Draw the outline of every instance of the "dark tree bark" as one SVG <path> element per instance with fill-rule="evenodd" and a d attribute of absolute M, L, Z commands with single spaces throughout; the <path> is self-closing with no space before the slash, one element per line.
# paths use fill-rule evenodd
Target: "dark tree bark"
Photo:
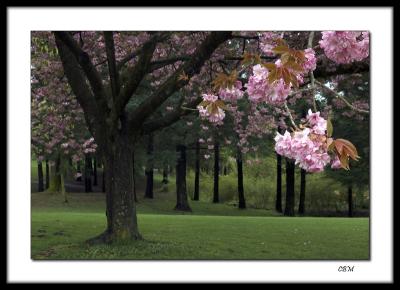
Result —
<path fill-rule="evenodd" d="M 93 159 L 93 176 L 94 180 L 93 181 L 93 185 L 96 186 L 98 185 L 98 181 L 97 166 L 97 159 L 95 156 Z"/>
<path fill-rule="evenodd" d="M 138 202 L 136 190 L 136 186 L 135 169 L 135 159 L 134 155 L 135 155 L 133 151 L 132 153 L 132 167 L 133 183 L 133 189 L 134 201 L 137 202 Z"/>
<path fill-rule="evenodd" d="M 45 165 L 45 175 L 46 173 L 45 178 L 46 182 L 45 187 L 47 189 L 49 188 L 50 180 L 50 173 L 48 161 L 46 158 Z"/>
<path fill-rule="evenodd" d="M 295 166 L 293 161 L 287 158 L 286 159 L 286 198 L 284 214 L 286 216 L 294 216 L 295 214 L 294 208 L 295 186 L 294 188 L 295 182 Z"/>
<path fill-rule="evenodd" d="M 37 161 L 38 171 L 38 192 L 42 192 L 44 191 L 44 187 L 43 172 L 42 161 L 37 160 L 39 161 Z"/>
<path fill-rule="evenodd" d="M 193 200 L 198 201 L 199 199 L 199 185 L 200 177 L 200 142 L 198 141 L 196 142 L 195 153 L 195 174 L 194 189 L 194 193 Z"/>
<path fill-rule="evenodd" d="M 220 168 L 219 164 L 220 158 L 219 143 L 220 142 L 216 141 L 214 143 L 214 173 L 213 171 L 214 177 L 213 196 L 213 203 L 218 203 L 219 201 L 219 168 Z"/>
<path fill-rule="evenodd" d="M 276 211 L 281 212 L 282 212 L 282 156 L 278 154 L 276 154 L 277 160 L 277 171 L 276 190 L 276 200 L 275 207 Z"/>
<path fill-rule="evenodd" d="M 90 240 L 90 243 L 115 241 L 141 238 L 137 225 L 135 204 L 132 190 L 133 186 L 131 154 L 139 135 L 143 132 L 149 133 L 167 126 L 177 121 L 184 110 L 180 109 L 165 115 L 158 119 L 150 118 L 168 98 L 188 84 L 191 78 L 199 73 L 204 64 L 208 60 L 219 45 L 232 37 L 232 32 L 212 32 L 200 43 L 195 51 L 179 66 L 175 72 L 159 85 L 157 89 L 135 108 L 129 109 L 125 106 L 135 93 L 145 77 L 151 71 L 152 65 L 151 61 L 158 42 L 164 41 L 170 34 L 166 32 L 155 32 L 140 48 L 138 53 L 123 59 L 135 58 L 135 65 L 127 69 L 127 79 L 119 78 L 119 71 L 125 62 L 116 64 L 113 46 L 113 32 L 105 32 L 105 43 L 109 74 L 105 75 L 99 71 L 93 63 L 90 56 L 74 39 L 70 32 L 60 31 L 54 31 L 55 40 L 64 71 L 72 90 L 84 112 L 85 120 L 89 130 L 96 140 L 99 152 L 104 156 L 106 180 L 107 229 L 103 234 Z M 109 79 L 111 83 L 111 92 L 105 85 Z M 176 173 L 180 180 L 184 179 L 181 168 L 181 174 Z M 177 191 L 182 191 L 183 187 L 178 187 Z M 188 76 L 182 80 L 181 75 Z"/>
<path fill-rule="evenodd" d="M 85 169 L 84 173 L 85 187 L 85 193 L 92 192 L 92 178 L 91 180 L 92 172 L 92 165 L 91 167 L 92 160 L 88 153 L 85 156 Z"/>
<path fill-rule="evenodd" d="M 104 192 L 105 194 L 106 190 L 106 182 L 105 177 L 106 179 L 105 174 L 105 166 L 103 165 L 102 180 L 102 192 Z"/>
<path fill-rule="evenodd" d="M 81 169 L 81 161 L 78 161 L 77 164 L 77 173 L 78 173 L 82 174 Z M 82 175 L 81 175 L 77 177 L 76 180 L 77 181 L 82 181 Z"/>
<path fill-rule="evenodd" d="M 110 151 L 106 152 L 105 157 L 106 191 L 106 205 L 107 227 L 106 231 L 99 236 L 89 240 L 90 244 L 101 242 L 107 243 L 119 240 L 136 240 L 141 238 L 137 224 L 136 208 L 134 200 L 133 189 L 132 148 L 127 145 L 129 140 L 124 136 L 119 135 L 115 141 L 115 146 L 111 146 Z"/>
<path fill-rule="evenodd" d="M 236 158 L 238 175 L 238 190 L 239 208 L 241 209 L 245 209 L 246 207 L 245 197 L 244 194 L 243 175 L 243 166 L 242 153 L 239 147 L 237 147 L 237 154 Z"/>
<path fill-rule="evenodd" d="M 225 177 L 228 173 L 227 172 L 227 166 L 224 166 L 223 173 Z"/>
<path fill-rule="evenodd" d="M 298 213 L 302 215 L 305 213 L 305 201 L 306 183 L 306 171 L 303 169 L 301 169 L 301 173 L 300 188 L 299 204 Z"/>
<path fill-rule="evenodd" d="M 348 188 L 348 217 L 353 217 L 353 194 L 352 185 L 349 185 Z"/>
<path fill-rule="evenodd" d="M 176 148 L 177 155 L 176 172 L 176 185 L 177 199 L 177 203 L 175 207 L 175 210 L 187 211 L 191 211 L 188 201 L 187 193 L 186 188 L 186 145 L 177 145 Z"/>
<path fill-rule="evenodd" d="M 162 173 L 163 177 L 162 182 L 164 184 L 168 184 L 169 180 L 168 179 L 168 173 L 169 171 L 168 164 L 165 163 L 163 167 L 163 171 Z"/>
<path fill-rule="evenodd" d="M 146 181 L 145 198 L 148 198 L 153 199 L 154 195 L 153 189 L 154 185 L 154 168 L 153 170 L 154 165 L 153 161 L 154 159 L 153 155 L 154 151 L 154 141 L 153 134 L 149 134 L 148 136 L 147 153 L 147 162 L 145 171 Z"/>

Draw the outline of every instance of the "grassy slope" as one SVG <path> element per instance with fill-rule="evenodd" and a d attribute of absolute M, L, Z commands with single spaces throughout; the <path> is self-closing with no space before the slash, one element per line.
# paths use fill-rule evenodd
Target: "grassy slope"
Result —
<path fill-rule="evenodd" d="M 140 200 L 138 207 L 140 230 L 144 237 L 144 241 L 122 245 L 88 247 L 84 244 L 85 240 L 102 232 L 105 227 L 104 202 L 104 195 L 100 193 L 87 194 L 81 193 L 71 194 L 69 204 L 63 206 L 60 196 L 44 193 L 32 193 L 32 259 L 39 259 L 369 259 L 369 218 L 293 218 L 277 217 L 273 211 L 251 209 L 243 210 L 224 204 L 213 205 L 207 202 L 190 202 L 194 213 L 182 215 L 173 210 L 174 202 L 173 195 L 164 193 L 156 193 L 156 200 Z"/>

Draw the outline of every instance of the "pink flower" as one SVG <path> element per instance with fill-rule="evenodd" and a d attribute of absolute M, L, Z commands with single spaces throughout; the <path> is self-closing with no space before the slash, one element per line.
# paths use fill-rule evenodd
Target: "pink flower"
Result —
<path fill-rule="evenodd" d="M 335 155 L 332 161 L 331 166 L 332 169 L 340 169 L 341 167 L 341 163 L 339 159 L 338 155 L 335 154 Z"/>
<path fill-rule="evenodd" d="M 209 159 L 210 157 L 210 155 L 209 154 L 205 154 L 204 157 L 205 159 Z"/>
<path fill-rule="evenodd" d="M 323 48 L 326 56 L 337 63 L 341 63 L 343 64 L 350 63 L 354 61 L 360 61 L 369 56 L 369 32 L 345 31 L 323 31 L 322 34 L 322 40 L 319 41 L 320 47 Z"/>
<path fill-rule="evenodd" d="M 244 93 L 241 89 L 242 89 L 242 85 L 241 81 L 236 81 L 235 85 L 231 88 L 228 88 L 220 89 L 219 94 L 220 98 L 225 101 L 235 101 L 242 98 Z"/>
<path fill-rule="evenodd" d="M 265 102 L 271 104 L 278 105 L 284 103 L 291 90 L 290 86 L 286 85 L 283 79 L 278 80 L 271 85 L 268 80 L 268 70 L 264 67 L 258 64 L 258 65 L 253 66 L 253 74 L 246 85 L 250 101 L 256 103 Z"/>
<path fill-rule="evenodd" d="M 317 61 L 315 56 L 315 52 L 312 48 L 308 48 L 304 51 L 305 55 L 306 59 L 307 59 L 305 63 L 303 63 L 303 68 L 306 72 L 313 71 L 316 69 L 316 63 Z"/>
<path fill-rule="evenodd" d="M 199 141 L 197 142 L 201 143 L 205 143 L 204 139 L 201 138 L 197 140 Z"/>

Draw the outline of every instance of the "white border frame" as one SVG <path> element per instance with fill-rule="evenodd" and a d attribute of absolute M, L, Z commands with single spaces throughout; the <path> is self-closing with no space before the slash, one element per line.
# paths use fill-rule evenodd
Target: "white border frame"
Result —
<path fill-rule="evenodd" d="M 389 282 L 393 280 L 392 265 L 392 166 L 392 110 L 393 66 L 392 35 L 393 8 L 203 8 L 51 8 L 7 8 L 8 25 L 7 38 L 8 59 L 8 163 L 8 249 L 7 282 L 172 282 L 176 281 L 243 282 L 368 282 Z M 277 261 L 247 262 L 167 262 L 114 261 L 110 262 L 35 262 L 30 259 L 30 164 L 30 87 L 30 30 L 111 30 L 369 30 L 371 34 L 371 187 L 372 198 L 371 215 L 371 261 L 335 261 L 319 262 L 315 261 L 297 262 Z M 356 265 L 353 273 L 338 273 L 339 265 Z M 108 15 L 112 10 L 112 18 Z"/>

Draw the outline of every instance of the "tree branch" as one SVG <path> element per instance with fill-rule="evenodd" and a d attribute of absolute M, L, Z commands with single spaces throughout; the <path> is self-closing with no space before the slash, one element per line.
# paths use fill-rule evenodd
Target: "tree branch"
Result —
<path fill-rule="evenodd" d="M 119 77 L 118 71 L 116 70 L 115 49 L 113 34 L 113 32 L 109 31 L 104 31 L 104 35 L 106 51 L 108 66 L 110 78 L 112 93 L 113 99 L 115 100 L 118 95 L 120 90 Z"/>
<path fill-rule="evenodd" d="M 128 80 L 124 83 L 121 91 L 119 95 L 117 96 L 114 108 L 112 114 L 114 121 L 119 116 L 124 109 L 126 105 L 129 101 L 131 97 L 139 86 L 139 85 L 144 77 L 149 71 L 150 66 L 150 62 L 153 56 L 156 46 L 157 42 L 157 38 L 153 38 L 142 46 L 142 49 L 138 60 L 134 67 L 128 69 L 127 75 L 129 76 Z"/>
<path fill-rule="evenodd" d="M 315 81 L 319 86 L 332 94 L 337 98 L 341 99 L 348 107 L 355 111 L 362 113 L 369 114 L 369 111 L 367 110 L 360 109 L 353 106 L 346 98 L 342 96 L 334 90 L 324 85 L 318 81 Z"/>
<path fill-rule="evenodd" d="M 150 116 L 163 102 L 175 92 L 185 86 L 194 75 L 199 73 L 202 66 L 204 65 L 205 61 L 209 59 L 216 48 L 222 43 L 231 37 L 231 32 L 212 32 L 201 44 L 188 61 L 184 64 L 162 84 L 160 85 L 158 89 L 137 108 L 132 116 L 131 120 L 132 128 L 137 124 L 142 124 L 144 120 Z M 183 73 L 188 78 L 179 78 Z"/>
<path fill-rule="evenodd" d="M 95 125 L 97 124 L 98 117 L 98 113 L 95 106 L 93 106 L 95 99 L 90 89 L 87 84 L 86 79 L 82 72 L 76 59 L 72 53 L 69 49 L 59 37 L 55 35 L 56 44 L 63 67 L 65 75 L 66 75 L 71 88 L 79 103 L 83 109 L 86 122 L 90 132 L 93 136 L 97 136 L 96 135 Z"/>
<path fill-rule="evenodd" d="M 315 97 L 315 80 L 314 75 L 312 70 L 310 70 L 309 74 L 311 85 L 313 97 L 313 106 L 314 112 L 317 112 L 317 109 Z M 315 32 L 313 31 L 311 31 L 309 35 L 308 42 L 308 48 L 312 48 L 313 41 Z"/>
<path fill-rule="evenodd" d="M 162 129 L 169 126 L 178 121 L 181 117 L 189 114 L 194 112 L 194 111 L 198 112 L 197 108 L 198 104 L 202 101 L 201 97 L 196 98 L 196 99 L 189 103 L 184 106 L 179 105 L 177 110 L 174 111 L 164 116 L 154 120 L 148 121 L 143 124 L 142 129 L 144 133 L 145 134 L 158 130 Z M 183 97 L 180 103 L 181 104 L 183 100 Z"/>
<path fill-rule="evenodd" d="M 141 54 L 143 49 L 143 46 L 142 46 L 138 48 L 138 49 L 131 53 L 125 56 L 122 60 L 117 63 L 116 67 L 117 71 L 120 71 L 121 69 L 126 63 L 135 58 Z M 147 41 L 150 42 L 155 41 L 157 38 L 157 42 L 163 41 L 169 37 L 170 36 L 170 32 L 163 32 L 159 33 L 149 33 L 153 36 Z"/>
<path fill-rule="evenodd" d="M 104 90 L 101 77 L 91 61 L 88 54 L 84 51 L 81 48 L 68 32 L 62 31 L 55 31 L 54 35 L 65 44 L 75 57 L 77 61 L 85 73 L 86 76 L 89 81 L 91 87 L 95 97 L 99 105 L 107 107 L 107 104 Z"/>

